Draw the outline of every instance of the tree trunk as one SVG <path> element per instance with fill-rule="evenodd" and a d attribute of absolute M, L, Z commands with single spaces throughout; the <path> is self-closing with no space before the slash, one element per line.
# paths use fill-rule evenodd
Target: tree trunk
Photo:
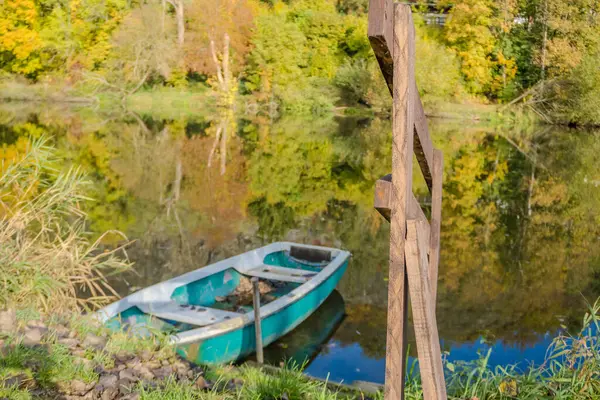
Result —
<path fill-rule="evenodd" d="M 544 25 L 542 43 L 542 49 L 541 70 L 541 76 L 542 86 L 545 79 L 547 50 L 547 42 L 548 20 L 548 0 L 544 0 L 544 13 L 543 15 Z"/>
<path fill-rule="evenodd" d="M 220 88 L 222 88 L 224 84 L 223 75 L 221 69 L 221 65 L 218 59 L 218 58 L 215 47 L 215 43 L 213 39 L 211 39 L 210 42 L 211 55 L 214 63 L 215 64 L 217 79 L 219 83 Z"/>
<path fill-rule="evenodd" d="M 230 38 L 228 34 L 224 34 L 224 44 L 221 62 L 218 58 L 215 46 L 215 42 L 211 38 L 210 44 L 211 54 L 216 70 L 217 79 L 219 83 L 219 89 L 225 94 L 229 93 L 232 79 L 230 70 L 229 61 L 229 54 Z"/>
<path fill-rule="evenodd" d="M 176 1 L 178 5 L 175 9 L 176 13 L 177 24 L 178 38 L 178 44 L 180 47 L 184 45 L 185 31 L 184 10 L 183 1 L 181 0 Z"/>
<path fill-rule="evenodd" d="M 162 7 L 161 24 L 161 32 L 164 36 L 165 28 L 165 23 L 166 5 L 166 0 L 162 0 L 161 3 Z"/>
<path fill-rule="evenodd" d="M 184 9 L 183 0 L 165 0 L 174 7 L 175 11 L 177 26 L 177 34 L 178 44 L 180 47 L 184 45 L 185 31 L 185 26 Z"/>
<path fill-rule="evenodd" d="M 532 213 L 532 209 L 531 200 L 533 195 L 535 180 L 536 163 L 533 163 L 531 175 L 529 183 L 528 194 L 527 209 L 527 213 L 528 217 L 531 217 Z"/>
<path fill-rule="evenodd" d="M 221 145 L 220 154 L 221 158 L 220 175 L 224 175 L 226 171 L 227 143 L 227 138 L 229 121 L 227 117 L 225 120 L 222 137 L 221 138 Z"/>
<path fill-rule="evenodd" d="M 231 75 L 229 65 L 229 51 L 230 39 L 229 35 L 225 32 L 224 38 L 224 42 L 223 59 L 222 64 L 223 62 L 223 70 L 224 86 L 223 90 L 228 94 L 230 90 L 231 79 Z"/>

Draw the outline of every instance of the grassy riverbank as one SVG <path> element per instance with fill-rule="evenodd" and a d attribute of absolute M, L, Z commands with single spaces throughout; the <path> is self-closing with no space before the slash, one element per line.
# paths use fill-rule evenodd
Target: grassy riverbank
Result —
<path fill-rule="evenodd" d="M 273 376 L 252 367 L 208 367 L 192 365 L 176 356 L 174 348 L 168 344 L 165 336 L 155 336 L 148 338 L 132 338 L 128 333 L 111 333 L 89 318 L 66 314 L 62 316 L 53 315 L 45 318 L 30 311 L 13 312 L 7 311 L 0 314 L 1 353 L 0 370 L 0 397 L 17 399 L 40 398 L 97 399 L 211 399 L 316 398 L 327 399 L 347 396 L 338 396 L 327 389 L 325 384 L 304 379 L 296 368 L 282 369 Z"/>
<path fill-rule="evenodd" d="M 112 92 L 93 93 L 82 88 L 48 83 L 29 83 L 6 80 L 0 83 L 0 102 L 4 102 L 4 109 L 21 107 L 30 104 L 42 104 L 52 107 L 60 106 L 93 111 L 101 114 L 122 113 L 134 113 L 138 115 L 150 115 L 154 118 L 169 120 L 175 120 L 187 117 L 212 117 L 218 114 L 218 93 L 200 83 L 192 88 L 157 87 L 138 91 L 126 96 Z M 462 101 L 447 99 L 424 104 L 426 113 L 430 119 L 441 119 L 497 126 L 532 125 L 542 121 L 531 111 L 518 106 L 506 107 L 494 104 L 486 104 L 472 100 Z M 258 102 L 253 96 L 237 96 L 233 107 L 235 116 L 252 118 L 256 114 L 263 114 L 273 117 L 301 113 L 300 116 L 317 119 L 329 116 L 343 116 L 391 119 L 391 103 L 374 107 L 368 107 L 359 105 L 347 106 L 330 106 L 318 109 L 317 115 L 305 115 L 307 108 L 310 114 L 310 105 L 298 110 L 276 101 L 270 103 Z"/>
<path fill-rule="evenodd" d="M 185 116 L 202 116 L 211 114 L 215 110 L 216 94 L 204 85 L 196 85 L 192 88 L 183 89 L 170 87 L 166 87 L 144 90 L 127 95 L 113 91 L 95 92 L 88 87 L 55 82 L 29 83 L 20 80 L 0 80 L 0 103 L 34 104 L 39 103 L 51 105 L 62 104 L 66 106 L 85 107 L 101 112 L 122 111 L 129 111 L 141 114 L 151 114 L 161 118 L 170 119 L 176 119 Z"/>
<path fill-rule="evenodd" d="M 52 315 L 44 317 L 32 310 L 22 310 L 18 312 L 7 311 L 0 313 L 0 397 L 12 399 L 51 398 L 80 399 L 265 399 L 380 399 L 384 395 L 380 392 L 364 392 L 359 389 L 351 390 L 346 386 L 341 387 L 306 378 L 296 366 L 280 369 L 268 368 L 264 369 L 249 365 L 213 367 L 192 365 L 177 356 L 164 335 L 145 338 L 133 338 L 126 332 L 110 332 L 90 318 L 83 318 L 75 314 Z M 594 399 L 600 397 L 600 357 L 598 339 L 593 333 L 597 328 L 600 303 L 597 303 L 584 318 L 585 328 L 577 337 L 558 337 L 549 349 L 549 357 L 545 364 L 536 368 L 524 369 L 509 366 L 492 369 L 487 364 L 489 352 L 476 362 L 468 364 L 446 364 L 448 395 L 450 399 Z M 407 383 L 407 399 L 422 399 L 420 380 L 412 364 Z"/>

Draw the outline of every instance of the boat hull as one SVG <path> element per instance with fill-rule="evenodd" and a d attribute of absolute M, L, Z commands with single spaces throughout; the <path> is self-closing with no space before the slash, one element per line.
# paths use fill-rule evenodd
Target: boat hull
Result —
<path fill-rule="evenodd" d="M 336 271 L 312 290 L 276 312 L 262 319 L 261 325 L 263 345 L 267 346 L 292 330 L 305 320 L 323 303 L 336 287 L 345 272 L 348 265 L 347 259 Z M 236 361 L 256 352 L 255 327 L 253 322 L 237 329 L 213 336 L 194 343 L 176 346 L 178 354 L 192 362 L 200 364 L 222 364 Z"/>

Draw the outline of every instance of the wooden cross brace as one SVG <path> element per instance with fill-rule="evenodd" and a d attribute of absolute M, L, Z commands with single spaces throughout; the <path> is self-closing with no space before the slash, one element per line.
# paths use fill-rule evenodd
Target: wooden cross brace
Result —
<path fill-rule="evenodd" d="M 392 173 L 377 181 L 375 192 L 375 208 L 391 223 L 389 272 L 385 400 L 404 399 L 407 313 L 408 294 L 410 294 L 420 371 L 425 400 L 438 400 L 447 399 L 435 312 L 439 255 L 443 165 L 442 152 L 433 148 L 428 129 L 425 115 L 417 89 L 414 72 L 415 54 L 415 33 L 410 5 L 394 4 L 392 0 L 370 0 L 368 36 L 393 99 L 393 132 Z M 412 192 L 412 171 L 413 151 L 432 196 L 431 218 L 429 222 Z"/>

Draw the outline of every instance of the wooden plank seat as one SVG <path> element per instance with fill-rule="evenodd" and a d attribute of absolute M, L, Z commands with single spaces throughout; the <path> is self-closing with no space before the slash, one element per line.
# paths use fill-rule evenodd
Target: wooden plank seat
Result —
<path fill-rule="evenodd" d="M 178 303 L 174 301 L 163 303 L 143 303 L 137 304 L 138 308 L 145 313 L 150 314 L 162 319 L 168 320 L 200 326 L 204 326 L 209 325 L 226 320 L 240 317 L 239 313 L 221 310 L 202 306 L 186 305 Z"/>
<path fill-rule="evenodd" d="M 307 270 L 281 267 L 263 264 L 261 266 L 242 272 L 246 275 L 263 279 L 288 282 L 301 283 L 305 283 L 318 273 L 316 272 Z"/>

